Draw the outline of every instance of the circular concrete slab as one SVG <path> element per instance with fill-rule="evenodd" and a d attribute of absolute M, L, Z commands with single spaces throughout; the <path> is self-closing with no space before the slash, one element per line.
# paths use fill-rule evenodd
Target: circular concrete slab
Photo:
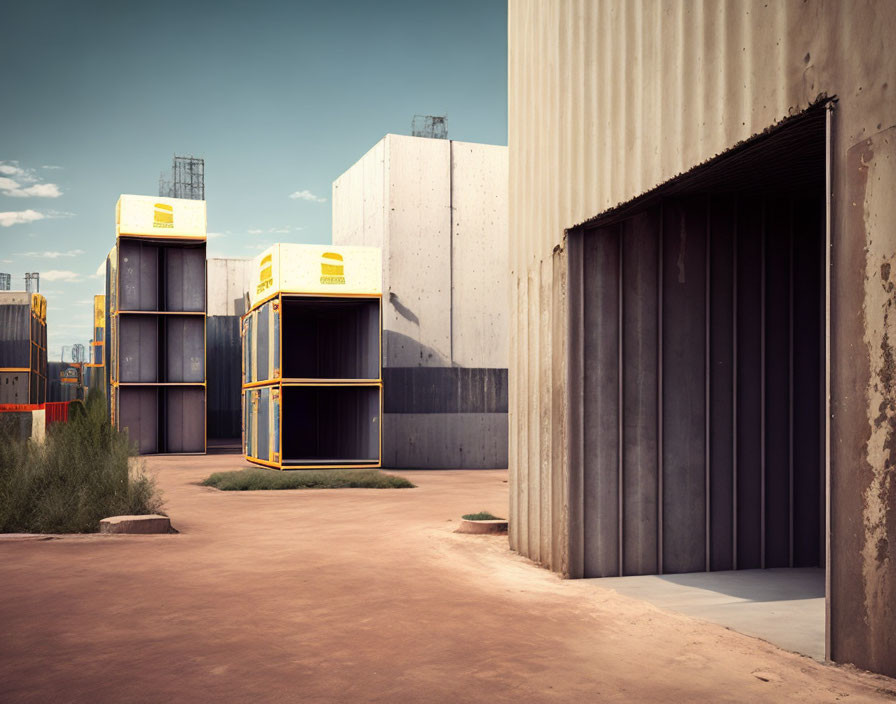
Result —
<path fill-rule="evenodd" d="M 456 532 L 470 534 L 495 534 L 506 533 L 508 529 L 508 522 L 504 519 L 482 520 L 474 520 L 462 519 L 461 524 Z"/>

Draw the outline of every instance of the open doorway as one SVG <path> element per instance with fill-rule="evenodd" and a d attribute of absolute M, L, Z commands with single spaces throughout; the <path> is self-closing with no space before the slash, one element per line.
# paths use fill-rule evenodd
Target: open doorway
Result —
<path fill-rule="evenodd" d="M 608 211 L 569 232 L 570 296 L 580 296 L 580 305 L 571 305 L 571 324 L 580 330 L 582 347 L 570 351 L 570 369 L 581 369 L 580 379 L 571 375 L 572 411 L 581 419 L 583 577 L 617 577 L 781 568 L 816 568 L 805 579 L 817 579 L 823 594 L 825 496 L 824 403 L 826 109 L 821 104 L 628 203 Z"/>

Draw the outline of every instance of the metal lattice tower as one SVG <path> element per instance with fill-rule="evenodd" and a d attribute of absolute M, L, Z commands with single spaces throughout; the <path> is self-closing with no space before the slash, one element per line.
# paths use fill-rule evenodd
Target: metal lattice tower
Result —
<path fill-rule="evenodd" d="M 411 132 L 411 136 L 439 139 L 448 139 L 447 126 L 447 116 L 415 115 L 412 121 Z"/>
<path fill-rule="evenodd" d="M 86 350 L 85 345 L 79 343 L 72 345 L 72 352 L 71 354 L 73 363 L 82 363 L 86 361 Z"/>
<path fill-rule="evenodd" d="M 39 272 L 30 272 L 25 274 L 25 290 L 29 293 L 39 293 Z"/>
<path fill-rule="evenodd" d="M 0 273 L 0 290 L 7 291 L 11 289 L 11 275 L 8 273 Z"/>
<path fill-rule="evenodd" d="M 159 185 L 159 195 L 163 197 L 169 197 L 201 200 L 205 200 L 204 167 L 204 159 L 191 156 L 180 156 L 174 155 L 170 179 L 166 178 L 164 171 L 160 176 Z"/>

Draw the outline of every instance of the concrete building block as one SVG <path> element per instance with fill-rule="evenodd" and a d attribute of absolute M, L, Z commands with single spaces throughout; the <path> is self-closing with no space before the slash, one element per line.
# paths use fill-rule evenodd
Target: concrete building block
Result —
<path fill-rule="evenodd" d="M 245 295 L 248 289 L 248 284 L 252 259 L 223 258 L 208 258 L 207 263 L 207 316 L 241 316 L 246 312 L 245 305 Z"/>
<path fill-rule="evenodd" d="M 100 521 L 100 533 L 107 534 L 159 534 L 172 532 L 169 517 L 157 515 L 125 515 L 106 518 Z"/>
<path fill-rule="evenodd" d="M 386 414 L 384 419 L 383 460 L 387 467 L 506 467 L 507 457 L 507 410 L 508 308 L 507 151 L 505 147 L 388 134 L 333 183 L 333 243 L 339 245 L 371 245 L 383 248 L 383 356 Z M 470 371 L 469 384 L 448 375 L 419 378 L 404 374 L 421 368 Z M 473 387 L 475 380 L 496 381 L 497 404 L 493 394 Z M 396 388 L 393 383 L 412 384 L 415 378 L 427 388 Z M 400 402 L 402 413 L 389 413 L 391 403 Z"/>

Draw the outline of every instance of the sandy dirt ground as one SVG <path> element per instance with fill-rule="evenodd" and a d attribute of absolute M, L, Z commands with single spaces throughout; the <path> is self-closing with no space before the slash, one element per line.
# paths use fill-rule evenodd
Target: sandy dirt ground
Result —
<path fill-rule="evenodd" d="M 180 534 L 156 536 L 75 536 L 49 540 L 0 539 L 0 702 L 406 702 L 791 701 L 895 701 L 896 682 L 847 668 L 824 665 L 722 627 L 671 614 L 590 583 L 563 580 L 509 551 L 506 537 L 454 534 L 461 514 L 483 509 L 506 516 L 506 471 L 399 472 L 419 485 L 413 490 L 334 490 L 224 493 L 196 484 L 212 471 L 246 466 L 238 456 L 215 455 L 195 458 L 158 457 L 148 461 L 166 495 L 166 509 Z"/>

